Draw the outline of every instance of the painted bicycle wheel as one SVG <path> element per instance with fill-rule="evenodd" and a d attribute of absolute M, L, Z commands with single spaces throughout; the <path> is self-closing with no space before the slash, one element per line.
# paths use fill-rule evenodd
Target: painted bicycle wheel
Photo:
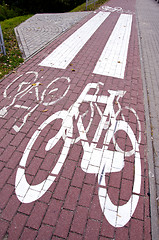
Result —
<path fill-rule="evenodd" d="M 68 112 L 63 110 L 54 114 L 41 124 L 41 126 L 35 131 L 27 145 L 24 152 L 17 171 L 16 175 L 15 186 L 15 190 L 17 197 L 21 202 L 26 203 L 30 203 L 42 197 L 52 184 L 55 180 L 61 169 L 67 156 L 70 146 L 72 140 L 68 137 L 70 136 L 71 138 L 72 132 L 71 128 L 69 128 L 69 131 L 65 128 L 63 124 Z M 60 155 L 54 167 L 50 173 L 47 178 L 40 183 L 35 185 L 32 185 L 27 182 L 25 171 L 26 166 L 29 155 L 31 152 L 33 146 L 38 140 L 39 135 L 44 131 L 46 127 L 56 119 L 62 119 L 62 123 L 60 129 L 55 136 L 50 139 L 49 140 L 46 144 L 45 149 L 45 151 L 48 151 L 53 148 L 60 139 L 63 138 L 64 144 Z M 71 124 L 71 120 L 70 118 L 70 122 Z"/>
<path fill-rule="evenodd" d="M 115 151 L 106 150 L 102 153 L 105 158 L 100 169 L 101 169 L 98 175 L 99 190 L 98 191 L 99 200 L 102 211 L 110 224 L 115 227 L 122 227 L 127 224 L 127 223 L 133 215 L 136 208 L 139 200 L 139 196 L 141 185 L 141 163 L 139 149 L 139 144 L 136 139 L 135 135 L 130 126 L 127 122 L 122 120 L 118 120 L 111 125 L 107 132 L 107 141 L 110 142 L 114 135 L 119 131 L 124 131 L 128 136 L 130 138 L 133 149 L 132 151 L 124 152 L 123 150 L 119 151 Z M 124 167 L 124 158 L 127 153 L 134 155 L 135 162 L 134 163 L 134 180 L 133 185 L 132 194 L 127 202 L 123 205 L 116 205 L 111 201 L 110 197 L 106 188 L 105 174 L 109 168 L 104 166 L 107 166 L 107 162 L 110 162 L 110 153 L 112 153 L 112 157 L 109 172 L 116 172 L 121 171 Z M 118 150 L 121 148 L 117 145 Z"/>

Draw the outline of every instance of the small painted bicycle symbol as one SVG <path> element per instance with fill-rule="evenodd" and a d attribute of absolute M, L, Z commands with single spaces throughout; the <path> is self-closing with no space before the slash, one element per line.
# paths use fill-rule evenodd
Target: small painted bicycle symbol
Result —
<path fill-rule="evenodd" d="M 121 7 L 113 7 L 107 6 L 103 6 L 99 8 L 103 11 L 113 12 L 111 13 L 116 12 L 122 14 L 122 13 L 129 14 L 135 14 L 129 10 L 125 10 Z"/>
<path fill-rule="evenodd" d="M 126 92 L 124 91 L 117 91 L 109 90 L 109 96 L 102 95 L 98 96 L 100 86 L 104 84 L 100 82 L 98 83 L 91 83 L 87 84 L 75 103 L 67 110 L 58 111 L 45 120 L 34 133 L 27 145 L 21 160 L 16 174 L 15 187 L 16 194 L 19 200 L 24 203 L 30 203 L 38 199 L 45 194 L 56 178 L 60 171 L 67 157 L 71 144 L 81 141 L 83 149 L 83 155 L 81 165 L 82 170 L 87 173 L 98 174 L 98 178 L 99 188 L 98 193 L 101 209 L 109 223 L 113 226 L 118 227 L 122 227 L 129 221 L 135 210 L 138 204 L 141 182 L 141 163 L 139 150 L 139 146 L 141 139 L 141 134 L 139 134 L 138 140 L 137 140 L 133 131 L 129 124 L 125 121 L 119 101 L 119 99 L 123 97 Z M 46 127 L 56 119 L 62 120 L 61 128 L 56 135 L 48 140 L 45 146 L 45 151 L 49 151 L 63 138 L 63 147 L 60 155 L 54 167 L 48 177 L 40 183 L 36 185 L 31 185 L 27 182 L 25 172 L 26 164 L 30 153 L 35 142 L 37 141 L 40 134 Z M 118 172 L 124 168 L 124 157 L 134 155 L 135 163 L 135 168 L 133 188 L 132 194 L 128 202 L 121 206 L 118 206 L 113 204 L 105 187 L 106 186 L 105 177 L 105 173 Z M 125 132 L 130 139 L 133 148 L 129 151 L 124 151 L 119 145 L 115 138 L 115 134 L 121 130 Z M 91 143 L 89 143 L 87 135 L 93 120 L 95 116 L 94 111 L 95 107 L 98 111 L 100 116 L 100 120 Z M 87 128 L 84 126 L 83 117 L 80 113 L 79 109 L 82 103 L 89 103 L 91 110 L 91 116 Z M 79 134 L 79 138 L 73 138 L 73 119 L 76 119 L 77 123 L 77 127 Z M 97 145 L 103 130 L 107 131 L 106 132 L 104 139 L 102 148 L 97 147 Z M 139 129 L 140 131 L 140 122 L 135 110 L 127 107 L 134 115 L 137 120 Z M 111 140 L 113 141 L 115 148 L 114 152 L 108 149 Z M 115 112 L 113 104 L 114 104 L 115 98 L 119 110 Z M 101 111 L 99 107 L 101 103 L 105 105 L 104 111 Z M 119 113 L 122 117 L 122 120 L 117 120 Z M 89 90 L 93 90 L 95 93 L 89 95 Z"/>
<path fill-rule="evenodd" d="M 9 92 L 11 87 L 13 87 L 15 83 L 17 87 L 17 82 L 24 74 L 20 75 L 9 84 L 4 91 L 3 96 L 9 100 L 10 100 L 10 104 L 4 107 L 0 110 L 0 117 L 5 117 L 8 113 L 8 109 L 13 106 L 15 108 L 21 109 L 25 109 L 28 113 L 23 117 L 22 122 L 20 126 L 14 125 L 13 128 L 16 132 L 19 132 L 26 122 L 28 118 L 37 108 L 40 104 L 44 105 L 45 106 L 49 106 L 55 104 L 65 96 L 69 90 L 70 86 L 70 79 L 66 77 L 57 78 L 51 81 L 45 88 L 41 94 L 40 93 L 39 88 L 42 83 L 38 81 L 37 82 L 38 77 L 38 73 L 36 72 L 31 71 L 26 73 L 28 75 L 33 75 L 33 79 L 30 81 L 24 81 L 20 83 L 16 89 L 16 93 Z M 21 101 L 25 95 L 26 96 L 33 93 L 35 96 L 35 105 L 34 107 L 26 106 L 25 104 L 17 104 L 18 100 L 21 103 Z M 60 80 L 63 80 L 62 92 L 57 86 Z"/>

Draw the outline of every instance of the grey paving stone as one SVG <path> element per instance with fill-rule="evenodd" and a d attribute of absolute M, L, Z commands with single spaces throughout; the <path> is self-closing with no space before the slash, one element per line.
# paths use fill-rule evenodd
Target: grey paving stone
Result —
<path fill-rule="evenodd" d="M 21 50 L 24 58 L 27 58 L 36 52 L 43 47 L 49 42 L 56 38 L 59 35 L 64 32 L 72 26 L 77 23 L 83 18 L 89 14 L 90 12 L 72 12 L 68 13 L 46 14 L 37 14 L 33 16 L 15 28 L 15 33 Z"/>
<path fill-rule="evenodd" d="M 143 79 L 145 87 L 145 92 L 147 95 L 148 102 L 144 103 L 148 105 L 148 111 L 150 111 L 145 114 L 149 114 L 150 120 L 149 124 L 153 130 L 153 137 L 147 136 L 152 139 L 147 141 L 152 143 L 147 146 L 149 147 L 153 146 L 152 148 L 153 152 L 151 157 L 153 159 L 148 159 L 150 163 L 151 171 L 153 167 L 155 178 L 155 182 L 156 186 L 150 186 L 151 190 L 156 188 L 156 192 L 153 192 L 154 196 L 152 197 L 157 201 L 152 204 L 151 202 L 151 209 L 152 213 L 154 209 L 152 209 L 154 207 L 158 208 L 156 212 L 159 220 L 159 216 L 158 200 L 159 192 L 159 103 L 159 71 L 159 5 L 156 1 L 148 0 L 137 0 L 136 3 L 137 16 L 141 51 Z M 158 220 L 156 221 L 155 226 L 152 221 L 153 239 L 158 239 L 158 231 L 159 227 Z M 154 181 L 150 181 L 150 183 Z"/>
<path fill-rule="evenodd" d="M 156 167 L 156 177 L 157 175 L 156 180 L 157 184 L 159 184 L 159 167 Z"/>

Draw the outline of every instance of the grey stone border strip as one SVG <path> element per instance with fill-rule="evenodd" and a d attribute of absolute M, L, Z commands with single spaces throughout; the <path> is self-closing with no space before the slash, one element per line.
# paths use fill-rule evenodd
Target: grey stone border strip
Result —
<path fill-rule="evenodd" d="M 91 12 L 87 11 L 84 11 L 86 12 L 77 12 L 55 13 L 38 13 L 34 15 L 16 27 L 14 29 L 21 51 L 23 54 L 23 58 L 27 58 L 30 56 L 39 49 L 43 47 L 47 43 L 49 42 L 61 33 L 64 32 L 72 26 L 79 22 L 86 17 Z"/>
<path fill-rule="evenodd" d="M 93 11 L 89 11 L 88 15 L 84 17 L 78 22 L 72 25 L 67 29 L 64 31 L 63 31 L 60 33 L 55 37 L 49 41 L 36 51 L 28 57 L 24 59 L 26 60 L 23 62 L 25 62 L 37 54 L 50 44 L 55 40 L 71 29 L 71 28 L 80 23 L 80 21 L 84 20 L 84 19 L 92 13 L 93 13 Z"/>
<path fill-rule="evenodd" d="M 147 88 L 146 79 L 144 70 L 143 57 L 142 59 L 143 53 L 141 52 L 143 52 L 141 43 L 140 38 L 140 31 L 138 19 L 138 14 L 136 10 L 136 13 L 137 26 L 138 34 L 139 48 L 140 54 L 141 72 L 143 85 L 144 99 L 144 104 L 145 114 L 146 124 L 147 144 L 147 156 L 149 168 L 149 180 L 150 198 L 150 202 L 151 220 L 151 224 L 152 240 L 158 240 L 159 236 L 159 223 L 157 207 L 157 203 L 156 199 L 157 195 L 155 180 L 154 164 L 154 160 L 153 145 L 151 137 L 151 125 L 149 108 L 149 104 Z"/>
<path fill-rule="evenodd" d="M 27 59 L 24 51 L 23 45 L 21 39 L 19 35 L 19 33 L 17 29 L 17 28 L 18 27 L 14 28 L 14 30 L 18 44 L 20 50 L 22 54 L 22 58 L 25 59 Z"/>

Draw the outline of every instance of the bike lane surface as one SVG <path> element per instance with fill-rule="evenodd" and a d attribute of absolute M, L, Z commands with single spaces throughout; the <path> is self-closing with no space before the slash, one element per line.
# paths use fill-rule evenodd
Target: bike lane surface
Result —
<path fill-rule="evenodd" d="M 1 126 L 0 163 L 0 197 L 1 219 L 0 237 L 11 239 L 140 239 L 151 239 L 151 235 L 148 184 L 148 165 L 146 157 L 146 141 L 143 96 L 140 63 L 135 13 L 135 1 L 120 1 L 112 0 L 97 11 L 92 13 L 18 68 L 17 72 L 12 74 L 1 82 L 0 121 Z"/>

